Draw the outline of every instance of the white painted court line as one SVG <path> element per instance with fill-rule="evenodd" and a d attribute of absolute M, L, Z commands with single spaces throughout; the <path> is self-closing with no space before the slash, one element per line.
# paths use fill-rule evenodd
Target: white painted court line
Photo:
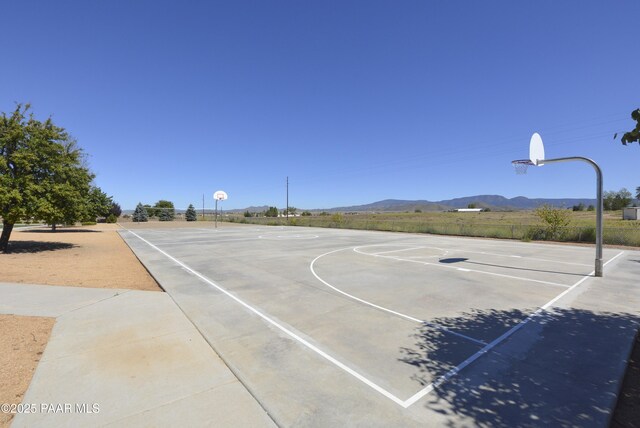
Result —
<path fill-rule="evenodd" d="M 470 364 L 502 342 L 526 325 L 530 321 L 539 315 L 560 299 L 572 291 L 581 284 L 595 274 L 595 270 L 590 273 L 579 280 L 569 288 L 548 302 L 515 326 L 477 352 L 473 355 L 426 387 L 404 402 L 405 407 L 410 406 L 429 393 L 435 388 L 448 380 Z M 624 253 L 624 250 L 606 262 L 603 266 L 604 267 Z"/>
<path fill-rule="evenodd" d="M 357 253 L 369 256 L 414 263 L 442 268 L 487 275 L 519 280 L 566 288 L 570 287 L 569 285 L 546 281 L 533 279 L 529 278 L 491 272 L 467 268 L 458 268 L 460 267 L 439 263 L 434 263 L 406 258 L 394 257 L 392 256 L 378 255 L 361 251 L 358 250 L 369 246 L 353 247 L 353 250 Z"/>
<path fill-rule="evenodd" d="M 369 253 L 372 255 L 377 255 L 393 253 L 407 251 L 421 249 L 429 248 L 428 247 L 424 247 L 422 246 L 420 247 L 412 247 L 399 249 L 395 250 L 385 251 L 374 253 Z"/>
<path fill-rule="evenodd" d="M 457 252 L 477 254 L 490 255 L 499 257 L 522 258 L 526 260 L 532 260 L 546 262 L 551 263 L 571 265 L 584 266 L 590 267 L 592 264 L 581 263 L 567 262 L 550 259 L 546 259 L 527 256 L 517 255 L 507 255 L 503 254 L 480 251 L 467 250 L 463 249 L 458 249 L 454 251 Z"/>
<path fill-rule="evenodd" d="M 401 406 L 406 408 L 405 402 L 391 393 L 344 364 L 298 335 L 267 316 L 206 277 L 164 251 L 145 239 L 130 230 L 126 230 L 136 237 L 180 266 L 187 271 L 227 296 L 245 308 L 276 328 L 333 364 L 362 382 L 384 396 Z"/>
<path fill-rule="evenodd" d="M 339 293 L 356 301 L 383 311 L 417 323 L 427 325 L 439 330 L 475 343 L 481 345 L 486 345 L 486 342 L 461 334 L 423 320 L 393 310 L 373 303 L 350 294 L 332 285 L 320 277 L 316 272 L 314 268 L 316 261 L 325 256 L 338 252 L 353 249 L 353 247 L 347 247 L 322 254 L 318 256 L 311 262 L 309 267 L 311 272 L 315 277 L 317 279 L 328 287 Z"/>
<path fill-rule="evenodd" d="M 572 286 L 554 298 L 524 320 L 496 339 L 454 368 L 406 400 L 402 400 L 320 349 L 306 340 L 270 318 L 215 283 L 206 277 L 170 255 L 131 230 L 125 229 L 142 241 L 180 266 L 187 271 L 224 294 L 281 331 L 349 374 L 402 407 L 407 408 L 412 405 L 446 381 L 520 329 L 532 319 L 592 276 L 596 272 L 592 272 L 581 279 Z M 603 267 L 625 253 L 622 251 L 605 263 Z M 335 250 L 331 252 L 343 251 L 350 248 Z"/>
<path fill-rule="evenodd" d="M 206 239 L 192 240 L 186 243 L 190 245 L 195 244 L 193 245 L 202 244 L 213 244 L 225 242 L 253 241 L 257 241 L 260 239 L 257 237 L 253 238 L 244 238 L 222 239 Z M 172 241 L 170 242 L 162 242 L 161 245 L 185 245 L 185 241 Z"/>

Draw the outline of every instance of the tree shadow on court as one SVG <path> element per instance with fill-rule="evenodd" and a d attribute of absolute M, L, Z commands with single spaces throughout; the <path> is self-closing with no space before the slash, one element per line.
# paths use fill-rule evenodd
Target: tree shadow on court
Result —
<path fill-rule="evenodd" d="M 615 388 L 619 386 L 640 321 L 638 316 L 625 313 L 611 313 L 574 309 L 555 309 L 535 316 L 523 327 L 491 349 L 456 336 L 444 330 L 426 324 L 416 329 L 414 348 L 401 348 L 401 361 L 419 369 L 412 379 L 423 387 L 434 382 L 435 388 L 423 401 L 428 408 L 445 416 L 449 426 L 511 427 L 516 426 L 583 426 L 606 425 L 615 401 Z M 434 319 L 432 323 L 449 330 L 482 339 L 487 332 L 505 332 L 529 315 L 526 311 L 475 310 L 458 317 Z M 474 355 L 479 357 L 455 374 L 450 371 Z M 488 343 L 500 337 L 499 333 L 484 341 Z M 444 375 L 447 379 L 438 384 Z"/>
<path fill-rule="evenodd" d="M 7 250 L 4 254 L 14 254 L 35 253 L 48 252 L 73 248 L 78 246 L 73 244 L 60 242 L 32 241 L 10 241 Z"/>

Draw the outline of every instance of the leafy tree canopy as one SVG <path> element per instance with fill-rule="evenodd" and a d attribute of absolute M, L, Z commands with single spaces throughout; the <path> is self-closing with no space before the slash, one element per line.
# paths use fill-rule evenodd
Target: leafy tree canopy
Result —
<path fill-rule="evenodd" d="M 122 211 L 121 207 L 118 203 L 114 202 L 113 201 L 110 209 L 109 212 L 110 215 L 114 215 L 116 218 L 121 216 L 122 215 Z"/>
<path fill-rule="evenodd" d="M 160 200 L 154 205 L 153 209 L 155 214 L 161 221 L 170 221 L 174 219 L 175 215 L 175 211 L 174 204 L 170 201 L 164 200 Z"/>
<path fill-rule="evenodd" d="M 91 181 L 94 176 L 84 164 L 84 156 L 82 151 L 64 129 L 55 125 L 50 118 L 43 122 L 37 120 L 29 113 L 30 105 L 18 104 L 10 115 L 3 113 L 0 117 L 0 215 L 3 221 L 3 229 L 0 238 L 0 251 L 6 251 L 13 225 L 20 220 L 43 220 L 52 225 L 59 223 L 73 223 L 81 219 L 86 214 Z"/>
<path fill-rule="evenodd" d="M 629 143 L 638 142 L 640 145 L 640 109 L 637 109 L 631 112 L 631 118 L 636 121 L 636 125 L 634 129 L 630 131 L 625 133 L 622 138 L 621 141 L 623 145 L 627 145 Z"/>
<path fill-rule="evenodd" d="M 603 208 L 606 210 L 620 210 L 624 208 L 630 204 L 632 197 L 632 195 L 627 189 L 623 188 L 616 192 L 614 191 L 608 191 L 604 192 L 603 197 Z"/>
<path fill-rule="evenodd" d="M 265 216 L 268 217 L 278 217 L 279 213 L 278 209 L 275 207 L 269 207 L 265 213 Z"/>
<path fill-rule="evenodd" d="M 86 212 L 85 220 L 95 221 L 96 217 L 106 217 L 110 214 L 114 204 L 112 198 L 105 193 L 98 187 L 92 186 L 89 191 L 87 199 Z"/>

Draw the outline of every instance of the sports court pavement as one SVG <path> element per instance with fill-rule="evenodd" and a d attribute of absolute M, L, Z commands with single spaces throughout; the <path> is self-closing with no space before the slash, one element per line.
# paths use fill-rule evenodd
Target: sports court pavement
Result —
<path fill-rule="evenodd" d="M 327 426 L 350 425 L 379 426 L 571 426 L 607 426 L 639 320 L 640 296 L 637 279 L 640 272 L 640 252 L 605 248 L 605 278 L 593 278 L 594 248 L 588 247 L 381 232 L 309 228 L 244 226 L 221 223 L 219 228 L 153 228 L 131 225 L 120 233 L 133 251 L 278 426 Z"/>

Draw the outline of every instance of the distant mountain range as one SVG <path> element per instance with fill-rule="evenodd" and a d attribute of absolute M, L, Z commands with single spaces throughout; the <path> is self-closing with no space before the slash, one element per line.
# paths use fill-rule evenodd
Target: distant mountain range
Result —
<path fill-rule="evenodd" d="M 509 198 L 499 195 L 477 195 L 438 201 L 418 200 L 404 200 L 388 199 L 368 204 L 320 209 L 308 209 L 313 212 L 399 212 L 420 210 L 425 211 L 445 211 L 457 208 L 466 208 L 471 204 L 475 204 L 477 208 L 489 208 L 495 211 L 522 210 L 529 210 L 545 204 L 560 208 L 568 208 L 581 203 L 587 206 L 596 204 L 596 199 L 572 198 L 562 198 L 552 199 L 538 198 L 532 199 L 521 196 Z M 260 212 L 266 211 L 270 206 L 252 206 L 240 209 L 223 210 L 227 213 Z M 134 210 L 123 210 L 123 213 L 131 214 Z M 206 214 L 214 213 L 212 209 L 207 208 Z M 176 209 L 179 214 L 185 210 Z M 201 213 L 201 209 L 196 209 L 197 213 Z M 298 207 L 298 212 L 304 210 Z"/>
<path fill-rule="evenodd" d="M 566 208 L 582 203 L 586 206 L 591 205 L 595 205 L 596 199 L 571 198 L 553 199 L 546 199 L 542 198 L 530 199 L 522 196 L 511 198 L 507 198 L 500 195 L 478 195 L 438 201 L 418 200 L 397 200 L 391 199 L 375 202 L 370 204 L 355 206 L 334 208 L 330 211 L 412 211 L 416 209 L 420 209 L 424 211 L 441 211 L 456 208 L 466 208 L 471 204 L 475 204 L 477 208 L 487 208 L 499 210 L 519 210 L 534 209 L 541 205 L 547 204 L 555 207 Z"/>
<path fill-rule="evenodd" d="M 581 203 L 587 206 L 596 204 L 596 199 L 572 198 L 546 199 L 542 198 L 530 199 L 522 196 L 509 198 L 499 195 L 477 195 L 439 201 L 417 200 L 404 200 L 388 199 L 368 204 L 321 209 L 314 209 L 310 211 L 343 212 L 393 212 L 414 211 L 418 209 L 425 211 L 444 211 L 456 208 L 467 208 L 469 204 L 474 204 L 479 208 L 489 208 L 493 210 L 523 210 L 532 209 L 545 204 L 560 208 L 568 208 Z M 242 212 L 246 211 L 255 212 L 266 211 L 267 206 L 254 206 L 239 210 L 231 210 L 231 212 Z"/>

